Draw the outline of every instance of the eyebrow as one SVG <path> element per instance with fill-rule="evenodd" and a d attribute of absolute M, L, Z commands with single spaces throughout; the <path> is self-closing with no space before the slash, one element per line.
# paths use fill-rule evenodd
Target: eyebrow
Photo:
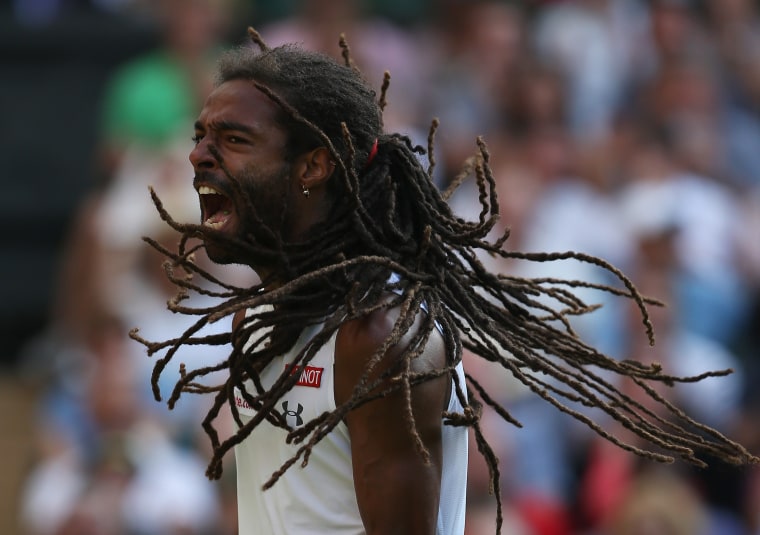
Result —
<path fill-rule="evenodd" d="M 213 122 L 209 125 L 211 129 L 222 131 L 236 131 L 252 135 L 256 135 L 256 129 L 255 129 L 249 125 L 233 121 L 225 120 L 218 120 Z M 205 130 L 204 126 L 200 121 L 196 121 L 194 126 L 196 130 Z"/>

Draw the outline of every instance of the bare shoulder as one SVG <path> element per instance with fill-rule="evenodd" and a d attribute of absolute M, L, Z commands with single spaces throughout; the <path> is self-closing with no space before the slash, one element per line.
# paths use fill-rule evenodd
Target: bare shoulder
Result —
<path fill-rule="evenodd" d="M 356 383 L 364 373 L 367 365 L 384 345 L 392 334 L 400 313 L 397 308 L 378 310 L 360 318 L 346 322 L 339 330 L 336 338 L 335 355 L 336 401 L 346 400 L 345 395 L 349 395 Z M 424 311 L 419 309 L 410 328 L 393 344 L 389 345 L 371 377 L 377 377 L 390 368 L 400 363 L 414 336 L 419 331 Z M 422 373 L 445 366 L 446 360 L 443 341 L 439 332 L 434 329 L 422 353 L 410 362 L 412 371 Z"/>
<path fill-rule="evenodd" d="M 345 356 L 353 354 L 370 356 L 381 347 L 392 333 L 394 324 L 399 315 L 397 310 L 382 309 L 373 312 L 365 316 L 345 322 L 338 331 L 336 342 L 336 360 L 341 355 Z"/>
<path fill-rule="evenodd" d="M 396 368 L 401 373 L 405 357 L 420 332 L 427 312 L 418 309 L 407 331 L 393 344 L 386 343 L 399 317 L 400 310 L 391 308 L 377 311 L 343 325 L 337 335 L 335 353 L 334 391 L 336 404 L 341 405 L 353 399 L 372 399 L 353 408 L 344 418 L 350 438 L 352 464 L 357 502 L 368 533 L 435 533 L 443 460 L 442 415 L 450 388 L 450 378 L 444 374 L 417 384 L 408 391 L 386 388 L 400 386 L 404 382 L 382 379 L 375 390 L 356 390 L 369 364 L 375 355 L 382 355 L 367 379 L 374 381 L 389 369 L 392 377 L 397 377 Z M 420 354 L 410 361 L 412 371 L 422 373 L 445 367 L 444 340 L 434 328 Z M 422 447 L 426 455 L 420 453 Z"/>

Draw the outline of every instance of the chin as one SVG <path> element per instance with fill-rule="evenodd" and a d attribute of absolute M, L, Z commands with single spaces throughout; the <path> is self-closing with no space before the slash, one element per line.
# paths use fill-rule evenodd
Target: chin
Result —
<path fill-rule="evenodd" d="M 239 235 L 237 221 L 230 217 L 224 224 L 216 228 L 207 224 L 203 224 L 204 230 L 209 230 L 208 234 L 203 233 L 202 238 L 207 257 L 213 262 L 217 264 L 227 264 L 242 263 L 242 259 L 239 258 L 240 252 L 232 244 L 232 239 Z M 228 241 L 227 237 L 231 238 Z"/>
<path fill-rule="evenodd" d="M 278 249 L 268 236 L 258 236 L 246 226 L 237 221 L 231 220 L 221 229 L 203 236 L 204 247 L 209 260 L 215 264 L 224 265 L 234 264 L 247 266 L 258 272 L 259 269 L 269 269 Z M 247 242 L 251 245 L 250 249 L 242 244 Z"/>
<path fill-rule="evenodd" d="M 206 243 L 205 248 L 206 254 L 209 260 L 215 264 L 222 265 L 241 265 L 249 267 L 258 273 L 263 269 L 267 269 L 261 259 L 257 259 L 253 258 L 249 255 L 242 255 L 237 251 L 230 247 L 216 243 Z"/>
<path fill-rule="evenodd" d="M 242 263 L 241 259 L 237 258 L 233 251 L 227 246 L 214 243 L 210 243 L 206 242 L 205 245 L 206 254 L 211 261 L 217 264 L 237 264 Z"/>

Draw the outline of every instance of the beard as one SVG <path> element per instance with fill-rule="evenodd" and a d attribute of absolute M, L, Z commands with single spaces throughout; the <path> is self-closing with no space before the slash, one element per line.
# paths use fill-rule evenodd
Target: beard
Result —
<path fill-rule="evenodd" d="M 282 263 L 283 235 L 287 233 L 289 221 L 290 164 L 284 162 L 278 169 L 272 172 L 263 172 L 251 165 L 245 168 L 233 178 L 236 184 L 219 184 L 219 189 L 230 199 L 232 208 L 229 222 L 220 230 L 207 229 L 203 237 L 208 257 L 217 264 L 245 264 L 257 271 L 264 269 L 270 271 Z M 218 185 L 219 180 L 213 180 L 205 173 L 198 173 L 195 179 Z"/>

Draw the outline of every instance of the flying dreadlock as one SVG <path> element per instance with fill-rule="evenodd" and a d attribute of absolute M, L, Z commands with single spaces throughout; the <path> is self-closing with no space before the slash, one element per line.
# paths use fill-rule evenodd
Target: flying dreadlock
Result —
<path fill-rule="evenodd" d="M 432 122 L 426 148 L 415 146 L 407 136 L 382 132 L 382 117 L 390 75 L 386 72 L 379 98 L 368 86 L 352 61 L 346 40 L 341 36 L 344 64 L 290 45 L 270 49 L 254 30 L 249 33 L 258 50 L 247 45 L 230 51 L 221 59 L 217 83 L 245 79 L 279 105 L 281 123 L 290 134 L 287 150 L 291 156 L 321 145 L 328 149 L 337 166 L 329 185 L 335 208 L 299 243 L 285 243 L 266 227 L 254 225 L 247 239 L 229 237 L 206 226 L 174 222 L 155 193 L 151 193 L 161 217 L 182 235 L 176 252 L 147 237 L 146 241 L 167 257 L 166 273 L 180 291 L 167 305 L 171 311 L 197 316 L 197 321 L 177 338 L 158 342 L 145 340 L 134 330 L 129 334 L 146 346 L 150 354 L 169 349 L 155 364 L 152 380 L 154 394 L 159 401 L 158 378 L 183 345 L 232 345 L 228 359 L 217 365 L 189 371 L 181 364 L 181 376 L 167 402 L 171 409 L 183 393 L 212 393 L 215 402 L 202 422 L 214 448 L 207 475 L 220 478 L 224 454 L 247 437 L 264 419 L 288 431 L 288 441 L 301 447 L 264 485 L 268 489 L 294 462 L 308 463 L 311 449 L 354 409 L 399 388 L 408 395 L 415 385 L 448 374 L 465 412 L 443 414 L 445 425 L 470 426 L 490 469 L 492 488 L 497 497 L 497 532 L 502 524 L 497 459 L 482 433 L 479 419 L 483 402 L 512 424 L 521 426 L 470 374 L 463 385 L 455 371 L 464 349 L 500 365 L 539 396 L 618 446 L 648 459 L 669 462 L 677 458 L 702 466 L 702 454 L 737 464 L 759 461 L 740 445 L 686 415 L 654 390 L 650 383 L 692 382 L 731 371 L 710 372 L 694 377 L 670 376 L 659 366 L 612 359 L 583 342 L 571 328 L 571 318 L 597 309 L 578 298 L 572 289 L 593 288 L 635 301 L 651 344 L 655 342 L 646 306 L 659 302 L 643 297 L 625 275 L 603 260 L 577 252 L 528 254 L 504 249 L 508 232 L 493 242 L 486 239 L 500 215 L 486 144 L 478 138 L 476 153 L 447 190 L 441 193 L 432 180 L 435 163 L 433 148 L 437 121 Z M 344 323 L 393 306 L 402 311 L 389 337 L 375 353 L 349 401 L 296 429 L 289 427 L 276 404 L 299 378 L 285 370 L 271 388 L 263 389 L 258 375 L 272 359 L 292 349 L 298 334 L 307 326 L 321 326 L 292 362 L 303 367 Z M 266 280 L 249 288 L 234 287 L 216 278 L 195 263 L 191 238 L 199 238 L 251 258 L 266 258 L 284 283 L 270 290 Z M 617 277 L 620 287 L 557 279 L 522 278 L 488 271 L 478 258 L 482 252 L 503 258 L 544 262 L 571 258 L 601 267 Z M 463 179 L 475 175 L 482 209 L 476 222 L 455 217 L 446 200 Z M 414 373 L 409 365 L 440 325 L 448 363 L 444 368 L 425 373 Z M 401 341 L 423 305 L 427 312 L 399 364 L 373 379 L 372 373 L 388 349 Z M 645 450 L 611 434 L 573 405 L 597 408 L 651 445 Z M 609 379 L 607 371 L 629 378 L 667 412 L 668 418 L 617 389 Z M 245 310 L 246 317 L 231 333 L 200 336 L 202 327 Z M 240 428 L 233 435 L 222 440 L 212 423 L 226 405 Z M 251 198 L 217 152 L 210 150 L 236 190 L 256 218 Z M 193 308 L 183 303 L 192 291 L 219 299 L 213 307 Z M 235 401 L 235 388 L 257 414 L 243 423 Z M 427 457 L 410 408 L 404 416 L 421 455 Z M 202 377 L 224 368 L 229 375 L 221 385 L 202 384 Z M 429 166 L 424 170 L 416 155 L 427 153 Z M 207 281 L 203 284 L 194 283 L 194 275 Z"/>

